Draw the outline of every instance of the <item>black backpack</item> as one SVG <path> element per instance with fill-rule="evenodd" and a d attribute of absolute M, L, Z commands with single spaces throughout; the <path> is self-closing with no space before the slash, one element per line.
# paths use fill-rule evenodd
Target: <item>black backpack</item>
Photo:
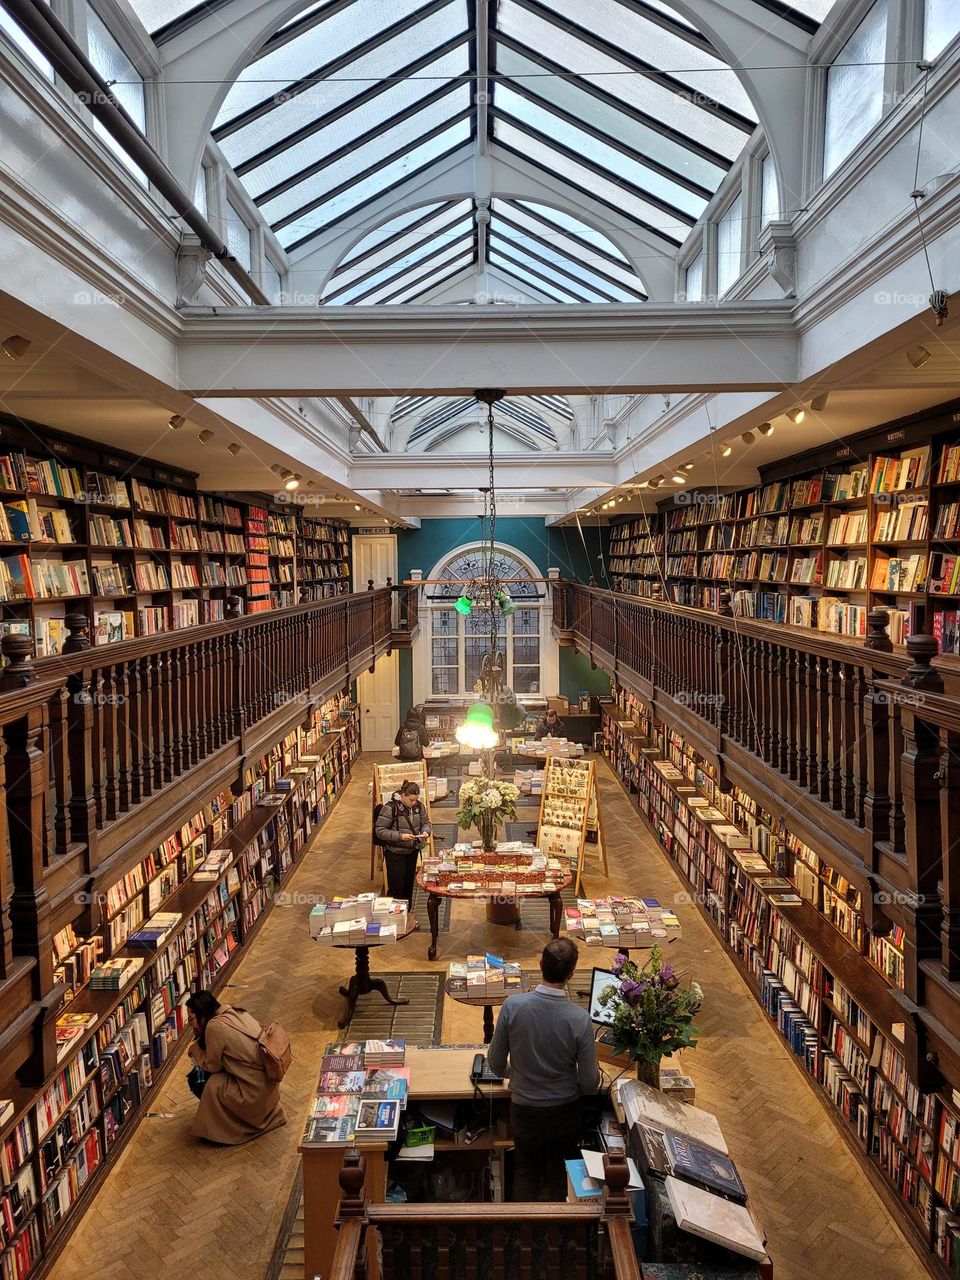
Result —
<path fill-rule="evenodd" d="M 409 761 L 422 759 L 422 749 L 419 730 L 411 728 L 405 728 L 401 730 L 399 746 L 399 759 Z"/>
<path fill-rule="evenodd" d="M 380 815 L 386 804 L 392 807 L 392 815 L 391 828 L 395 827 L 399 828 L 398 816 L 394 800 L 389 800 L 375 805 L 373 811 L 373 830 L 374 834 L 373 839 L 374 843 L 384 849 L 383 841 L 378 838 L 376 834 L 376 825 Z"/>

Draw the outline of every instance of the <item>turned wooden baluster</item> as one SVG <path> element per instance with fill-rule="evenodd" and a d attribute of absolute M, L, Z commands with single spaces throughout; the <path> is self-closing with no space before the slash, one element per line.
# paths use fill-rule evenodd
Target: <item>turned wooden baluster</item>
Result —
<path fill-rule="evenodd" d="M 155 772 L 157 756 L 157 728 L 154 717 L 156 668 L 149 654 L 137 661 L 137 679 L 139 684 L 137 733 L 139 738 L 138 771 L 136 782 L 140 797 L 149 798 L 155 791 Z"/>
<path fill-rule="evenodd" d="M 196 660 L 195 675 L 197 712 L 196 741 L 198 761 L 203 761 L 212 750 L 212 723 L 213 711 L 210 693 L 210 676 L 209 641 L 202 640 L 193 645 Z"/>
<path fill-rule="evenodd" d="M 141 664 L 139 660 L 132 660 L 125 664 L 126 701 L 125 708 L 129 739 L 129 761 L 128 765 L 129 795 L 131 805 L 139 804 L 144 797 L 143 776 L 145 768 L 144 759 L 149 739 L 144 733 L 143 718 L 146 700 L 141 679 Z"/>
<path fill-rule="evenodd" d="M 796 780 L 799 787 L 805 790 L 809 784 L 811 728 L 810 708 L 809 661 L 807 652 L 797 649 L 795 653 L 795 674 L 796 686 L 794 702 L 794 723 L 796 730 Z"/>
<path fill-rule="evenodd" d="M 154 781 L 157 788 L 172 780 L 175 772 L 174 745 L 172 671 L 168 652 L 163 651 L 153 655 L 152 661 L 154 668 L 154 720 L 157 736 L 157 748 L 154 760 Z"/>
<path fill-rule="evenodd" d="M 840 721 L 842 738 L 840 767 L 841 771 L 841 807 L 845 818 L 852 819 L 856 816 L 856 741 L 860 733 L 860 726 L 857 714 L 855 682 L 858 674 L 852 665 L 844 663 L 840 668 L 839 692 L 840 696 Z"/>
<path fill-rule="evenodd" d="M 47 807 L 47 837 L 46 848 L 48 857 L 66 853 L 72 841 L 70 813 L 69 740 L 69 695 L 66 685 L 52 695 L 49 702 L 50 730 L 49 734 L 51 795 Z"/>
<path fill-rule="evenodd" d="M 866 686 L 862 702 L 862 715 L 865 751 L 866 783 L 863 806 L 863 823 L 870 836 L 870 847 L 868 865 L 872 871 L 879 867 L 878 845 L 890 839 L 890 787 L 891 763 L 890 720 L 887 695 L 875 686 L 875 675 Z"/>
<path fill-rule="evenodd" d="M 101 687 L 94 699 L 94 717 L 100 721 L 104 767 L 103 772 L 103 788 L 105 816 L 107 820 L 114 820 L 119 814 L 119 762 L 120 756 L 118 714 L 114 668 L 108 665 L 102 669 Z"/>
<path fill-rule="evenodd" d="M 10 917 L 10 905 L 13 886 L 11 877 L 12 867 L 11 857 L 3 856 L 0 860 L 0 980 L 10 975 L 13 958 L 13 941 Z M 10 846 L 12 818 L 8 813 L 8 801 L 6 783 L 6 755 L 7 747 L 5 733 L 0 729 L 0 850 L 7 850 Z"/>
<path fill-rule="evenodd" d="M 939 765 L 939 789 L 941 845 L 943 853 L 941 899 L 942 903 L 941 942 L 941 966 L 944 977 L 951 981 L 960 980 L 960 732 L 941 728 L 940 735 L 941 753 Z"/>
<path fill-rule="evenodd" d="M 38 957 L 38 965 L 34 973 L 34 997 L 39 998 L 52 990 L 53 960 L 49 926 L 49 898 L 43 879 L 46 825 L 45 811 L 48 781 L 46 739 L 49 728 L 46 704 L 36 704 L 24 715 L 5 726 L 6 760 L 6 808 L 9 831 L 13 889 L 9 899 L 9 915 L 17 952 Z M 9 656 L 7 641 L 13 639 L 29 641 L 29 637 L 9 636 L 2 640 L 4 654 Z"/>
<path fill-rule="evenodd" d="M 867 686 L 866 671 L 858 664 L 851 668 L 852 675 L 853 707 L 852 745 L 853 753 L 854 786 L 853 801 L 853 819 L 860 828 L 865 827 L 865 806 L 868 770 L 867 751 L 867 737 L 863 729 Z"/>
<path fill-rule="evenodd" d="M 116 703 L 117 787 L 118 806 L 121 813 L 127 811 L 131 803 L 132 744 L 131 722 L 133 715 L 127 665 L 123 663 L 111 667 L 113 697 Z"/>

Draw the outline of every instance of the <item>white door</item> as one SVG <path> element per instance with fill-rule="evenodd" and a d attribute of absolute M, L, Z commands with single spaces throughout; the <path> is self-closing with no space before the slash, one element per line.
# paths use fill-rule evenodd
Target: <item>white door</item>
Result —
<path fill-rule="evenodd" d="M 377 661 L 373 673 L 364 672 L 358 678 L 358 696 L 361 712 L 362 746 L 364 750 L 383 752 L 392 750 L 399 723 L 399 701 L 398 656 L 395 650 L 390 656 L 383 656 Z M 397 551 L 395 535 L 377 534 L 360 534 L 353 537 L 354 590 L 366 591 L 368 581 L 372 578 L 376 587 L 385 586 L 387 577 L 396 582 Z"/>

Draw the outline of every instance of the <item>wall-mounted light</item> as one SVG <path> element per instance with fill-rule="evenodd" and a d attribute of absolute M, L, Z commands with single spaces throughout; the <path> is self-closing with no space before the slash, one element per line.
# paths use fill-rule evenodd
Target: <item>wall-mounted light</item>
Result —
<path fill-rule="evenodd" d="M 242 446 L 235 442 L 232 442 L 227 445 L 227 449 L 230 454 L 235 457 L 242 451 Z"/>
<path fill-rule="evenodd" d="M 660 487 L 666 477 L 662 475 L 652 478 L 649 482 L 649 487 L 655 489 Z"/>
<path fill-rule="evenodd" d="M 168 427 L 173 430 L 180 430 L 185 424 L 186 426 L 187 419 L 180 415 L 172 415 L 168 421 Z"/>
<path fill-rule="evenodd" d="M 299 474 L 293 473 L 286 478 L 285 483 L 285 489 L 292 492 L 299 488 L 300 481 L 302 477 Z"/>
<path fill-rule="evenodd" d="M 7 357 L 11 360 L 16 361 L 20 359 L 29 351 L 31 344 L 29 340 L 20 335 L 11 335 L 0 344 L 0 348 Z"/>
<path fill-rule="evenodd" d="M 810 403 L 810 407 L 813 411 L 822 412 L 825 410 L 830 393 L 824 392 L 813 398 Z"/>
<path fill-rule="evenodd" d="M 215 433 L 209 429 L 205 429 L 198 434 L 198 439 L 201 444 L 205 444 L 214 437 Z"/>
<path fill-rule="evenodd" d="M 692 471 L 694 469 L 695 463 L 693 460 L 687 462 L 682 465 L 682 470 L 688 472 Z"/>
<path fill-rule="evenodd" d="M 272 464 L 270 470 L 279 477 L 282 477 L 284 469 L 278 464 Z"/>
<path fill-rule="evenodd" d="M 742 434 L 741 439 L 744 444 L 749 445 L 753 443 L 754 439 L 753 433 L 751 431 L 747 431 Z"/>
<path fill-rule="evenodd" d="M 786 416 L 793 424 L 798 425 L 803 422 L 805 415 L 805 409 L 802 407 L 797 407 L 786 412 Z"/>
<path fill-rule="evenodd" d="M 721 451 L 721 457 L 728 457 L 732 454 L 733 448 L 731 443 L 727 443 L 722 446 Z"/>
<path fill-rule="evenodd" d="M 361 508 L 359 504 L 354 504 L 354 509 L 356 512 L 360 512 Z"/>
<path fill-rule="evenodd" d="M 676 484 L 685 484 L 687 479 L 686 476 L 678 472 L 671 477 L 672 482 Z"/>
<path fill-rule="evenodd" d="M 920 345 L 907 349 L 906 356 L 909 364 L 915 369 L 919 369 L 926 365 L 932 357 L 928 349 Z M 7 350 L 6 344 L 4 344 L 4 351 Z"/>
<path fill-rule="evenodd" d="M 757 430 L 761 436 L 768 437 L 773 433 L 774 429 L 773 425 L 768 422 L 764 422 L 757 427 Z"/>

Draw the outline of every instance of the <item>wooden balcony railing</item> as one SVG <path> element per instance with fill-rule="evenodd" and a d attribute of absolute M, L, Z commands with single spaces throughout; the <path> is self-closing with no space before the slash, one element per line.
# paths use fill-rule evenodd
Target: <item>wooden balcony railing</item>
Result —
<path fill-rule="evenodd" d="M 99 647 L 88 644 L 86 615 L 67 614 L 70 635 L 62 656 L 32 662 L 30 638 L 11 634 L 1 644 L 9 664 L 0 671 L 0 1023 L 0 1079 L 18 1071 L 23 1081 L 43 1079 L 51 1068 L 54 1049 L 50 1017 L 36 1038 L 35 1060 L 23 1061 L 23 1030 L 17 1020 L 47 1003 L 55 1010 L 51 935 L 71 922 L 84 932 L 82 907 L 170 835 L 210 797 L 236 781 L 244 770 L 329 696 L 341 690 L 392 645 L 392 590 L 380 589 Z"/>
<path fill-rule="evenodd" d="M 960 952 L 960 663 L 937 657 L 937 642 L 927 634 L 910 637 L 904 650 L 894 651 L 886 632 L 887 615 L 881 610 L 869 614 L 867 638 L 860 640 L 729 616 L 728 605 L 715 614 L 563 582 L 553 588 L 554 631 L 648 703 L 660 719 L 675 727 L 718 768 L 722 781 L 739 785 L 845 874 L 862 893 L 866 927 L 880 934 L 899 924 L 905 931 L 905 1012 L 918 1024 L 934 1008 L 942 1022 L 957 1025 L 960 1012 Z M 952 1057 L 954 1081 L 960 1080 L 960 1041 L 955 1042 L 938 1026 L 938 1052 Z"/>

